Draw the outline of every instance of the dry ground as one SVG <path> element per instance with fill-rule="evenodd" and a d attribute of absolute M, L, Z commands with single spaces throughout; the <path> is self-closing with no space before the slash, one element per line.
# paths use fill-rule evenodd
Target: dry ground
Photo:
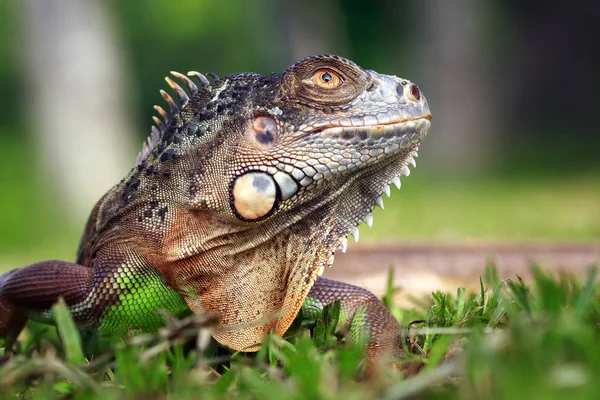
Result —
<path fill-rule="evenodd" d="M 529 267 L 534 263 L 556 272 L 563 271 L 581 276 L 593 265 L 600 266 L 600 242 L 579 244 L 567 243 L 548 243 L 430 244 L 364 245 L 350 246 L 346 254 L 338 253 L 333 267 L 325 270 L 324 277 L 343 281 L 367 288 L 379 296 L 384 293 L 389 268 L 394 267 L 394 286 L 401 289 L 397 296 L 398 304 L 406 303 L 412 297 L 426 296 L 437 290 L 454 292 L 458 286 L 476 290 L 479 286 L 479 278 L 488 262 L 494 262 L 501 278 L 514 278 L 518 275 L 526 279 L 530 276 Z"/>

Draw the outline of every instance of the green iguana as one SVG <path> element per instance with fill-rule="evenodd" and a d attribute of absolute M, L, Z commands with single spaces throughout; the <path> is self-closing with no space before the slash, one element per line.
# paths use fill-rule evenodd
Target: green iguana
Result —
<path fill-rule="evenodd" d="M 75 262 L 47 261 L 10 271 L 0 277 L 0 337 L 16 337 L 28 318 L 51 320 L 51 306 L 63 296 L 78 326 L 111 335 L 132 328 L 155 331 L 164 321 L 155 311 L 164 308 L 178 318 L 193 313 L 218 313 L 220 321 L 212 336 L 220 344 L 239 351 L 256 351 L 267 332 L 285 333 L 296 317 L 308 318 L 330 303 L 341 301 L 340 330 L 356 341 L 364 341 L 367 359 L 375 359 L 384 353 L 401 354 L 400 324 L 372 293 L 351 285 L 320 278 L 325 266 L 333 263 L 335 251 L 345 252 L 349 233 L 358 240 L 357 226 L 364 221 L 371 225 L 374 205 L 382 206 L 381 193 L 389 193 L 389 183 L 400 186 L 400 175 L 408 175 L 419 145 L 429 129 L 431 116 L 425 97 L 411 81 L 366 70 L 339 56 L 323 55 L 304 58 L 280 74 L 239 73 L 221 78 L 211 73 L 212 82 L 196 71 L 188 74 L 171 73 L 187 90 L 169 78 L 165 78 L 179 100 L 179 105 L 166 92 L 160 91 L 170 110 L 155 107 L 164 120 L 155 117 L 151 135 L 129 174 L 98 201 L 87 222 Z"/>

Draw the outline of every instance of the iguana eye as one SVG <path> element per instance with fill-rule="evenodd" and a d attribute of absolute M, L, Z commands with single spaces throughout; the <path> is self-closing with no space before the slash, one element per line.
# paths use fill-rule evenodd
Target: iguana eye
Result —
<path fill-rule="evenodd" d="M 288 100 L 301 103 L 307 106 L 311 106 L 332 108 L 345 106 L 363 93 L 372 81 L 370 73 L 348 61 L 334 56 L 313 56 L 300 61 L 286 70 L 281 78 L 281 87 L 282 95 Z"/>
<path fill-rule="evenodd" d="M 320 87 L 328 89 L 334 89 L 340 86 L 343 82 L 341 76 L 336 72 L 330 69 L 325 68 L 317 70 L 312 76 L 311 80 L 313 84 Z"/>

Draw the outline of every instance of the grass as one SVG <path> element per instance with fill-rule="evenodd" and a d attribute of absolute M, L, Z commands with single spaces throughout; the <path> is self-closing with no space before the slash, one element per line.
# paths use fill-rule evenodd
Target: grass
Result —
<path fill-rule="evenodd" d="M 0 388 L 5 397 L 36 398 L 185 398 L 201 397 L 210 399 L 233 398 L 357 399 L 361 398 L 488 399 L 514 399 L 587 398 L 600 391 L 600 382 L 597 378 L 600 367 L 600 299 L 595 270 L 591 270 L 585 282 L 581 283 L 566 275 L 555 277 L 533 267 L 533 282 L 529 285 L 518 278 L 514 281 L 501 281 L 492 267 L 486 270 L 478 293 L 469 293 L 459 288 L 455 294 L 435 292 L 425 306 L 410 310 L 399 309 L 390 304 L 394 291 L 389 287 L 385 300 L 404 324 L 404 345 L 408 360 L 421 366 L 401 373 L 386 369 L 370 379 L 360 379 L 361 351 L 331 336 L 338 311 L 333 307 L 327 310 L 315 329 L 299 329 L 285 340 L 274 335 L 267 338 L 261 351 L 254 355 L 232 354 L 217 348 L 206 340 L 214 324 L 214 319 L 198 316 L 182 321 L 170 321 L 167 326 L 156 334 L 137 334 L 119 342 L 106 352 L 91 356 L 63 305 L 55 306 L 59 335 L 35 325 L 31 333 L 18 343 L 16 353 L 1 357 Z"/>

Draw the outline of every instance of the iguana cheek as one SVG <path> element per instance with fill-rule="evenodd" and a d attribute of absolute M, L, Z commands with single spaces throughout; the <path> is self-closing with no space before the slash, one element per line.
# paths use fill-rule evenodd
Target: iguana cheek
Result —
<path fill-rule="evenodd" d="M 279 170 L 273 177 L 277 184 L 281 192 L 282 200 L 286 200 L 290 198 L 296 194 L 298 190 L 298 185 L 295 180 L 286 173 Z"/>
<path fill-rule="evenodd" d="M 231 202 L 234 212 L 240 217 L 245 220 L 256 220 L 266 216 L 273 211 L 281 195 L 277 186 L 272 176 L 264 172 L 252 171 L 244 174 L 236 178 L 233 183 L 231 191 Z"/>

